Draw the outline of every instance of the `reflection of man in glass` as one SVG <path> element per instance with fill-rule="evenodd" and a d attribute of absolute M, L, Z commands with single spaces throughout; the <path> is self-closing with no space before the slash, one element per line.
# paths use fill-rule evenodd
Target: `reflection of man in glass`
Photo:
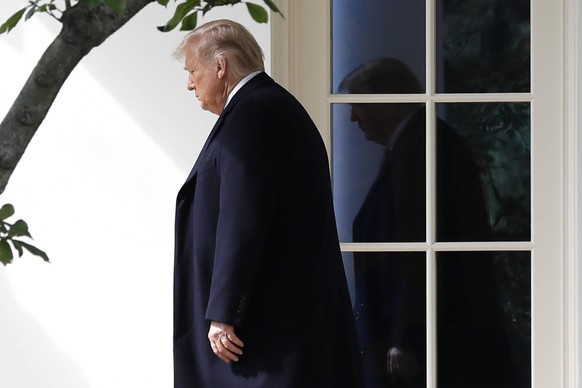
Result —
<path fill-rule="evenodd" d="M 355 311 L 368 387 L 426 387 L 425 252 L 386 253 L 355 253 L 356 291 Z M 353 242 L 426 242 L 426 112 L 422 103 L 364 103 L 352 104 L 351 121 L 356 122 L 367 140 L 380 144 L 386 149 L 380 169 L 353 223 Z M 438 365 L 439 387 L 506 387 L 496 384 L 502 380 L 484 377 L 484 372 L 493 377 L 505 367 L 491 364 L 496 356 L 472 357 L 482 349 L 471 349 L 471 343 L 460 344 L 458 338 L 469 339 L 474 335 L 479 335 L 472 317 L 466 317 L 459 311 L 480 311 L 474 317 L 492 316 L 499 317 L 490 262 L 481 260 L 483 273 L 477 274 L 479 290 L 467 289 L 467 271 L 462 260 L 448 256 L 438 264 L 444 273 L 459 272 L 458 281 L 439 284 L 439 294 L 448 297 L 451 305 L 438 305 L 439 325 L 453 323 L 455 334 L 447 343 L 439 342 Z M 489 239 L 488 218 L 477 167 L 468 148 L 458 134 L 442 120 L 436 119 L 437 175 L 437 240 L 442 241 L 481 241 Z M 421 84 L 408 67 L 396 59 L 384 58 L 365 63 L 348 74 L 340 85 L 340 90 L 352 94 L 407 94 L 424 93 Z M 456 295 L 464 292 L 479 294 L 477 298 L 469 297 L 460 302 Z M 448 338 L 448 331 L 438 328 L 442 338 Z M 498 346 L 494 352 L 508 349 Z"/>

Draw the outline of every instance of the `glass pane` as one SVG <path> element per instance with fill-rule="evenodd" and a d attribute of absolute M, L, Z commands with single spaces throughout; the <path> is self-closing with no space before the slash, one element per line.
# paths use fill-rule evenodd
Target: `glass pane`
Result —
<path fill-rule="evenodd" d="M 407 64 L 421 81 L 421 90 L 424 91 L 425 67 L 425 0 L 402 1 L 360 0 L 356 4 L 351 0 L 332 0 L 332 93 L 337 92 L 341 81 L 347 74 L 362 64 L 376 58 L 395 58 Z M 390 93 L 403 93 L 401 90 Z M 378 91 L 369 93 L 386 93 Z"/>
<path fill-rule="evenodd" d="M 450 252 L 437 254 L 437 378 L 439 388 L 475 387 L 484 388 L 515 388 L 530 387 L 531 361 L 531 319 L 530 252 Z"/>
<path fill-rule="evenodd" d="M 341 242 L 415 242 L 424 241 L 426 232 L 426 172 L 426 150 L 425 146 L 426 124 L 424 105 L 420 104 L 336 104 L 332 105 L 333 173 L 334 194 L 338 226 Z"/>
<path fill-rule="evenodd" d="M 456 132 L 450 129 L 439 129 L 437 136 L 437 235 L 438 241 L 465 241 L 469 240 L 526 241 L 530 240 L 531 205 L 530 172 L 530 103 L 452 103 L 448 104 L 437 104 L 437 112 Z M 450 128 L 442 122 L 438 128 Z"/>
<path fill-rule="evenodd" d="M 530 0 L 438 0 L 437 8 L 437 92 L 444 93 L 528 92 L 530 88 Z"/>
<path fill-rule="evenodd" d="M 354 265 L 353 252 L 342 252 L 342 258 L 346 276 L 347 281 L 350 295 L 352 304 L 352 306 L 355 305 L 355 280 Z"/>
<path fill-rule="evenodd" d="M 426 387 L 426 319 L 425 252 L 405 253 L 396 252 L 386 253 L 354 252 L 354 260 L 356 293 L 354 311 L 367 387 Z"/>

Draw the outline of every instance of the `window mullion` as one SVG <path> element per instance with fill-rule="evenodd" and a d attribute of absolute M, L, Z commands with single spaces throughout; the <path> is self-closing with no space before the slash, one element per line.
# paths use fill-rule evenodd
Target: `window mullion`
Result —
<path fill-rule="evenodd" d="M 437 362 L 436 358 L 437 334 L 437 298 L 436 293 L 437 289 L 436 280 L 436 252 L 432 249 L 436 236 L 436 190 L 435 192 L 436 182 L 435 174 L 436 170 L 435 123 L 435 104 L 433 98 L 435 94 L 436 80 L 436 0 L 426 0 L 426 86 L 426 164 L 426 227 L 426 235 L 428 247 L 426 254 L 426 314 L 427 364 L 427 388 L 435 388 L 437 384 Z"/>

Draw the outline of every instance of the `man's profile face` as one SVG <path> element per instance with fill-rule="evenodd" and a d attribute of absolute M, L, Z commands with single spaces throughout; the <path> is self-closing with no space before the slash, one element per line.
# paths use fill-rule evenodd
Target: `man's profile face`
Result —
<path fill-rule="evenodd" d="M 383 146 L 387 146 L 391 136 L 399 120 L 394 115 L 395 109 L 390 104 L 378 103 L 356 103 L 351 105 L 351 111 L 350 120 L 357 123 L 367 140 L 377 143 Z"/>
<path fill-rule="evenodd" d="M 195 93 L 196 97 L 199 101 L 202 109 L 220 115 L 223 111 L 227 96 L 225 90 L 223 70 L 217 61 L 207 65 L 200 60 L 193 49 L 187 49 L 185 57 L 185 64 L 184 69 L 189 72 L 187 89 Z"/>

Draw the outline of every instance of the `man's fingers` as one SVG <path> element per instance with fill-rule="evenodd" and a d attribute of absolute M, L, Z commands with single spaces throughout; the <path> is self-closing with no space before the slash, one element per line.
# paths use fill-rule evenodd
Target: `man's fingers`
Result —
<path fill-rule="evenodd" d="M 224 335 L 220 337 L 219 341 L 224 347 L 226 349 L 230 351 L 239 355 L 242 355 L 243 352 L 239 344 L 231 340 L 229 336 L 225 335 Z M 238 342 L 240 343 L 240 339 Z"/>
<path fill-rule="evenodd" d="M 422 369 L 412 354 L 408 352 L 403 352 L 395 348 L 391 348 L 388 353 L 387 366 L 388 373 L 395 376 L 400 376 L 403 380 L 411 383 L 420 380 L 422 373 Z"/>
<path fill-rule="evenodd" d="M 244 345 L 244 343 L 238 338 L 234 332 L 227 333 L 227 336 L 226 336 L 228 340 L 239 347 L 243 347 Z"/>
<path fill-rule="evenodd" d="M 227 362 L 234 361 L 238 361 L 238 355 L 234 353 L 228 347 L 228 339 L 224 338 L 223 340 L 222 338 L 218 340 L 220 341 L 215 342 L 215 345 L 217 350 L 216 354 L 224 361 Z M 232 343 L 230 346 L 233 347 Z"/>
<path fill-rule="evenodd" d="M 229 360 L 219 352 L 217 344 L 211 341 L 210 342 L 212 350 L 215 354 L 217 356 L 223 361 L 227 363 L 228 363 L 231 361 Z"/>
<path fill-rule="evenodd" d="M 231 360 L 224 355 L 219 352 L 217 352 L 215 353 L 217 357 L 219 357 L 222 361 L 226 363 L 229 363 L 233 360 Z"/>

